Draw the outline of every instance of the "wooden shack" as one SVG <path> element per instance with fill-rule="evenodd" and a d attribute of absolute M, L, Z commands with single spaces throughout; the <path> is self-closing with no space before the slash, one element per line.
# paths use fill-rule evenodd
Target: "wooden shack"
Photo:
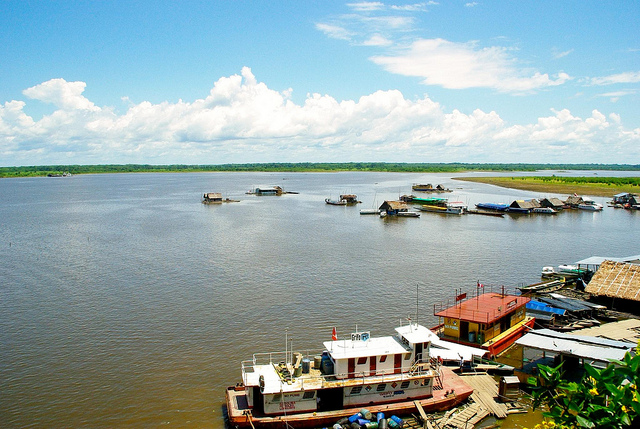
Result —
<path fill-rule="evenodd" d="M 408 212 L 408 207 L 407 203 L 400 201 L 384 201 L 382 205 L 378 208 L 381 212 L 383 211 L 387 213 L 387 215 L 396 215 L 400 212 Z"/>
<path fill-rule="evenodd" d="M 540 206 L 543 207 L 547 208 L 551 208 L 555 210 L 560 210 L 564 208 L 565 204 L 565 203 L 558 198 L 554 197 L 549 197 L 551 198 L 544 198 L 540 200 Z"/>
<path fill-rule="evenodd" d="M 208 193 L 204 193 L 202 202 L 206 204 L 219 204 L 223 202 L 223 198 L 221 193 L 215 193 L 212 192 Z"/>

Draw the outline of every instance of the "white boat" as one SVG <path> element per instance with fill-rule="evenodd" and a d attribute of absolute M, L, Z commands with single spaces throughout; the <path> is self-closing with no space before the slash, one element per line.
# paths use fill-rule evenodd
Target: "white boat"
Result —
<path fill-rule="evenodd" d="M 412 211 L 408 211 L 404 212 L 401 211 L 396 214 L 396 216 L 401 217 L 420 217 L 420 213 Z"/>
<path fill-rule="evenodd" d="M 323 342 L 324 349 L 316 352 L 307 352 L 307 356 L 289 351 L 254 354 L 252 359 L 242 362 L 242 382 L 227 389 L 227 409 L 231 427 L 300 427 L 323 427 L 358 414 L 385 412 L 387 416 L 409 414 L 414 410 L 418 401 L 427 412 L 448 409 L 469 397 L 473 390 L 451 371 L 440 366 L 437 359 L 430 356 L 431 343 L 438 340 L 437 336 L 425 327 L 412 322 L 397 328 L 394 336 L 372 337 L 369 332 L 354 332 L 340 340 L 334 328 L 331 341 Z"/>
<path fill-rule="evenodd" d="M 578 205 L 578 208 L 582 210 L 593 211 L 602 211 L 603 209 L 603 205 L 592 200 L 584 198 L 582 203 Z"/>
<path fill-rule="evenodd" d="M 536 208 L 533 208 L 533 213 L 542 214 L 557 214 L 558 212 L 552 208 L 548 207 L 540 207 Z"/>
<path fill-rule="evenodd" d="M 361 209 L 360 211 L 360 215 L 376 215 L 380 214 L 380 210 L 378 209 Z"/>

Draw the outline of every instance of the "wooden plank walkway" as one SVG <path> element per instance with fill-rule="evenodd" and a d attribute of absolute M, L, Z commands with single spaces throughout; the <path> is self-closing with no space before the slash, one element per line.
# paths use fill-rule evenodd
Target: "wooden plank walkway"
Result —
<path fill-rule="evenodd" d="M 502 419 L 507 416 L 507 407 L 505 404 L 496 402 L 494 398 L 498 398 L 498 384 L 492 376 L 487 374 L 480 375 L 463 375 L 462 377 L 464 381 L 474 389 L 474 393 L 471 395 L 471 399 L 487 410 L 496 417 Z"/>

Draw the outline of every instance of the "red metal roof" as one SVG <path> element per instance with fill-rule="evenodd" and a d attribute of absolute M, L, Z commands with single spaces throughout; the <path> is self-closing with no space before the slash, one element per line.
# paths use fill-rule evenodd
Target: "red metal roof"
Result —
<path fill-rule="evenodd" d="M 486 293 L 479 296 L 459 303 L 442 311 L 435 313 L 435 316 L 451 318 L 474 323 L 481 323 L 490 324 L 499 319 L 505 315 L 513 312 L 517 309 L 526 305 L 530 298 L 514 295 L 503 295 L 499 293 Z"/>

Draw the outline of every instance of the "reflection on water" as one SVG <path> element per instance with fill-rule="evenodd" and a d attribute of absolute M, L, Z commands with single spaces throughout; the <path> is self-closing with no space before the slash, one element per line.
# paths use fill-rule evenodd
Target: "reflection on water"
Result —
<path fill-rule="evenodd" d="M 300 348 L 317 348 L 336 325 L 340 332 L 350 332 L 356 325 L 377 335 L 389 335 L 400 320 L 416 313 L 416 287 L 419 291 L 418 318 L 426 326 L 434 325 L 433 303 L 451 297 L 456 288 L 472 290 L 478 280 L 485 284 L 514 286 L 539 281 L 541 266 L 571 262 L 594 255 L 624 256 L 638 253 L 627 233 L 637 228 L 639 213 L 606 208 L 602 213 L 568 212 L 553 216 L 462 217 L 425 213 L 419 218 L 389 219 L 359 215 L 359 208 L 370 208 L 409 192 L 412 182 L 441 183 L 455 191 L 449 197 L 472 205 L 480 201 L 501 202 L 539 196 L 470 182 L 452 181 L 448 175 L 371 173 L 216 173 L 208 174 L 125 174 L 0 180 L 0 379 L 0 427 L 138 427 L 168 425 L 183 427 L 222 427 L 223 388 L 240 380 L 239 362 L 255 352 L 285 349 L 285 333 Z M 262 185 L 278 185 L 301 194 L 276 197 L 244 195 L 249 188 Z M 323 199 L 354 192 L 363 203 L 356 207 L 328 206 Z M 205 206 L 199 202 L 204 192 L 223 192 L 223 196 L 243 200 L 238 203 Z"/>

